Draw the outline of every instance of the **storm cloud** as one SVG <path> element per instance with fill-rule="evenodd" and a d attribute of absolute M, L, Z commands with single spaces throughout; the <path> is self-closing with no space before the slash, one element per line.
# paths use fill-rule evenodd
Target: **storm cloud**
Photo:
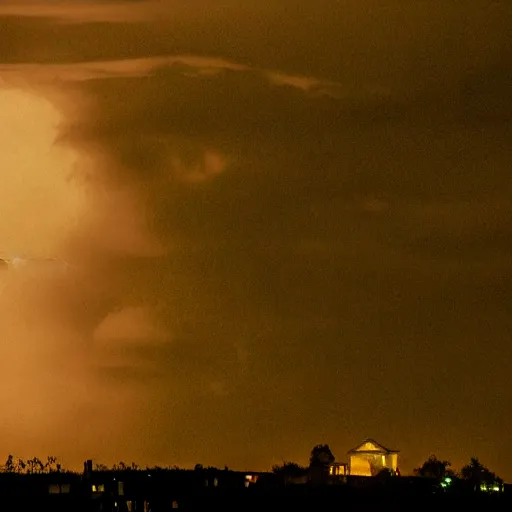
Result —
<path fill-rule="evenodd" d="M 199 1 L 7 3 L 0 8 L 0 107 L 20 131 L 2 130 L 0 165 L 19 177 L 21 150 L 6 159 L 15 142 L 26 148 L 36 133 L 42 147 L 27 153 L 24 182 L 4 178 L 0 232 L 17 250 L 42 255 L 53 251 L 73 265 L 71 276 L 61 281 L 13 280 L 0 324 L 9 345 L 4 360 L 16 359 L 4 408 L 26 407 L 22 415 L 14 415 L 4 426 L 5 451 L 46 450 L 55 452 L 75 466 L 85 457 L 186 466 L 201 463 L 265 469 L 282 459 L 305 461 L 312 445 L 327 441 L 338 457 L 367 434 L 400 449 L 404 469 L 411 469 L 434 451 L 458 465 L 475 454 L 506 479 L 508 451 L 492 439 L 504 437 L 509 390 L 511 274 L 511 115 L 509 54 L 512 7 L 475 0 L 466 3 L 326 2 L 258 1 L 248 5 Z M 28 127 L 28 112 L 18 116 L 28 95 L 29 110 L 40 104 L 39 126 Z M 42 203 L 36 205 L 27 183 L 33 183 Z M 36 382 L 45 399 L 32 394 Z"/>

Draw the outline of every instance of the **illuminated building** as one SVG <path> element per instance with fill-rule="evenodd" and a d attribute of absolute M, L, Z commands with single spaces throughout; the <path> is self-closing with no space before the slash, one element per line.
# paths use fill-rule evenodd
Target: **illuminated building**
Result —
<path fill-rule="evenodd" d="M 384 469 L 389 469 L 394 475 L 397 471 L 397 467 L 398 451 L 389 449 L 371 439 L 367 439 L 348 452 L 349 460 L 349 471 L 350 475 L 363 476 L 374 476 L 378 474 Z"/>
<path fill-rule="evenodd" d="M 343 477 L 348 475 L 349 473 L 349 468 L 347 463 L 345 463 L 335 462 L 329 466 L 329 474 L 330 476 L 339 477 Z"/>

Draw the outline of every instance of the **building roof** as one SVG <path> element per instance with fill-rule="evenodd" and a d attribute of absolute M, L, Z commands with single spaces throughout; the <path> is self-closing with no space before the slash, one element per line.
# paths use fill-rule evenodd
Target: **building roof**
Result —
<path fill-rule="evenodd" d="M 367 438 L 362 442 L 354 448 L 348 451 L 347 453 L 350 454 L 364 453 L 369 454 L 385 454 L 398 453 L 398 450 L 392 450 L 385 447 L 371 438 Z"/>

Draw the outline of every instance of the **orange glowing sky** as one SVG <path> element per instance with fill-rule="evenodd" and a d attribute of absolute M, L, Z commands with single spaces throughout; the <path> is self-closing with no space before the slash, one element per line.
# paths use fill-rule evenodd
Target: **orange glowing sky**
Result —
<path fill-rule="evenodd" d="M 305 463 L 312 445 L 328 442 L 338 459 L 367 435 L 401 451 L 399 465 L 405 474 L 433 453 L 459 467 L 473 456 L 510 481 L 512 448 L 505 443 L 510 416 L 511 250 L 511 73 L 506 56 L 511 55 L 512 4 L 471 0 L 462 5 L 438 1 L 404 6 L 403 2 L 303 0 L 300 11 L 290 0 L 227 1 L 189 0 L 43 2 L 6 0 L 0 6 L 0 258 L 58 258 L 68 263 L 68 273 L 0 272 L 0 374 L 5 378 L 1 391 L 0 453 L 30 456 L 54 453 L 68 466 L 78 467 L 86 457 L 110 464 L 120 461 L 191 467 L 197 463 L 264 470 L 285 459 Z"/>
<path fill-rule="evenodd" d="M 2 150 L 0 154 L 0 166 L 2 170 L 2 186 L 0 190 L 0 201 L 2 205 L 2 216 L 0 222 L 0 238 L 2 242 L 2 251 L 15 255 L 19 250 L 42 255 L 56 251 L 63 240 L 73 229 L 83 212 L 85 205 L 83 190 L 73 181 L 74 167 L 78 158 L 76 152 L 69 148 L 56 146 L 55 142 L 59 135 L 59 124 L 62 116 L 53 105 L 44 98 L 29 90 L 13 89 L 2 89 L 0 95 L 0 106 L 2 113 L 2 124 L 0 128 L 0 139 L 2 143 Z"/>

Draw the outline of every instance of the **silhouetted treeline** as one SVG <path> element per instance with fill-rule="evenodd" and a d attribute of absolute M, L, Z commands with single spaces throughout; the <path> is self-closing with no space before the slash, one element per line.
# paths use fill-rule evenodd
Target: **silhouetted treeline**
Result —
<path fill-rule="evenodd" d="M 25 459 L 9 454 L 3 466 L 1 466 L 1 471 L 6 473 L 27 474 L 40 474 L 65 471 L 56 457 L 50 455 L 46 457 L 46 460 L 35 457 L 29 459 Z"/>
<path fill-rule="evenodd" d="M 458 489 L 470 489 L 474 492 L 502 492 L 504 485 L 503 480 L 474 457 L 459 472 L 452 469 L 450 462 L 432 455 L 419 467 L 414 469 L 414 475 L 427 480 L 441 492 L 454 492 Z M 321 484 L 347 482 L 346 478 L 341 479 L 329 474 L 329 468 L 336 460 L 328 444 L 318 444 L 310 451 L 309 466 L 305 467 L 297 463 L 289 461 L 273 466 L 265 481 L 280 485 L 314 483 Z M 0 469 L 2 473 L 25 475 L 60 473 L 74 473 L 63 468 L 57 457 L 49 455 L 44 459 L 37 457 L 24 459 L 10 454 Z M 158 473 L 191 471 L 182 469 L 177 466 L 147 466 L 143 469 L 138 463 L 121 461 L 110 466 L 98 462 L 93 466 L 94 473 L 110 473 L 144 472 Z M 221 471 L 230 471 L 226 465 L 223 469 L 211 466 L 205 467 L 199 463 L 194 466 L 194 473 L 206 482 L 211 476 Z M 394 485 L 393 478 L 401 478 L 386 469 L 374 477 L 362 477 L 376 479 L 380 487 L 384 484 L 390 488 Z M 359 481 L 356 477 L 351 478 L 352 483 Z"/>

